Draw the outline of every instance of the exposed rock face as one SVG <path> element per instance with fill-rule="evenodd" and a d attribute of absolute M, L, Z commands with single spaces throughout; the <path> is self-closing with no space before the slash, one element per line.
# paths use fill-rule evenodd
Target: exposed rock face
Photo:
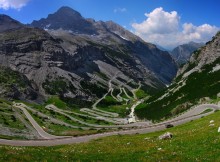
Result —
<path fill-rule="evenodd" d="M 220 43 L 219 45 L 220 39 L 220 32 L 218 32 L 213 38 L 211 41 L 206 43 L 206 45 L 193 53 L 188 63 L 178 71 L 178 75 L 185 73 L 184 76 L 186 77 L 192 73 L 197 71 L 201 71 L 202 68 L 207 65 L 210 64 L 214 63 L 216 66 L 213 67 L 213 71 L 216 67 L 216 71 L 218 71 L 218 68 L 217 68 L 220 62 L 219 60 L 220 56 Z"/>
<path fill-rule="evenodd" d="M 9 68 L 7 68 L 0 66 L 0 97 L 4 97 L 8 99 L 12 99 L 29 100 L 34 100 L 40 102 L 42 101 L 42 97 L 38 94 L 38 90 L 36 88 L 27 78 L 27 77 L 18 72 L 14 71 Z"/>
<path fill-rule="evenodd" d="M 25 26 L 10 18 L 5 19 L 3 23 L 11 22 L 19 25 L 11 25 L 10 30 L 3 30 L 0 34 L 0 66 L 9 67 L 14 70 L 19 72 L 27 77 L 36 93 L 43 96 L 52 95 L 58 95 L 64 99 L 75 98 L 76 104 L 85 103 L 84 101 L 91 101 L 105 93 L 108 88 L 108 82 L 111 78 L 115 78 L 112 82 L 113 87 L 123 86 L 130 90 L 132 83 L 135 87 L 140 80 L 142 87 L 150 93 L 166 86 L 164 84 L 169 84 L 176 74 L 177 67 L 174 61 L 167 52 L 160 51 L 156 46 L 143 41 L 138 37 L 127 31 L 118 25 L 112 22 L 96 22 L 91 19 L 85 19 L 77 12 L 67 7 L 63 7 L 54 14 L 49 15 L 47 19 L 42 19 L 39 21 L 34 21 L 31 25 L 42 29 Z M 131 82 L 128 86 L 126 82 Z"/>
<path fill-rule="evenodd" d="M 175 48 L 170 52 L 173 57 L 178 64 L 180 65 L 185 64 L 188 60 L 189 62 L 190 56 L 191 58 L 192 53 L 204 45 L 205 44 L 201 43 L 189 42 L 191 43 L 181 45 Z"/>

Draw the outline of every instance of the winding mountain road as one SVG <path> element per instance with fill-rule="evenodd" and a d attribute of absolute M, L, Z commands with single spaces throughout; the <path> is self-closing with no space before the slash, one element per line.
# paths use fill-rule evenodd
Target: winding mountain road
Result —
<path fill-rule="evenodd" d="M 202 117 L 202 116 L 206 116 L 212 113 L 216 110 L 220 110 L 220 107 L 216 105 L 212 104 L 204 104 L 198 106 L 175 118 L 166 121 L 161 123 L 144 126 L 145 123 L 143 122 L 139 124 L 144 128 L 136 129 L 134 129 L 121 131 L 117 131 L 105 133 L 91 135 L 78 137 L 63 137 L 57 138 L 57 136 L 56 135 L 53 139 L 53 135 L 49 135 L 42 132 L 38 132 L 45 137 L 45 140 L 12 140 L 0 139 L 0 143 L 1 145 L 22 146 L 48 146 L 63 145 L 67 144 L 80 143 L 90 141 L 90 140 L 108 136 L 116 135 L 121 134 L 121 135 L 128 134 L 147 133 L 161 130 L 165 129 L 165 124 L 170 123 L 176 126 L 176 125 L 180 125 L 185 123 Z M 26 109 L 20 109 L 29 117 L 28 119 L 34 123 L 35 123 L 34 119 L 31 117 L 29 113 L 24 110 Z M 208 113 L 202 114 L 200 114 L 206 110 L 207 109 L 211 109 L 214 110 Z M 39 128 L 35 126 L 34 128 L 41 130 L 45 131 L 41 128 Z"/>
<path fill-rule="evenodd" d="M 118 72 L 116 72 L 114 76 L 109 80 L 108 85 L 109 89 L 108 87 L 108 91 L 107 93 L 103 95 L 103 97 L 99 99 L 92 105 L 92 109 L 98 111 L 98 112 L 103 114 L 103 116 L 107 116 L 115 118 L 119 116 L 117 113 L 110 112 L 101 110 L 97 108 L 98 103 L 99 103 L 104 99 L 105 99 L 106 96 L 111 92 L 113 88 L 112 87 L 112 80 L 114 80 L 120 72 L 119 70 Z"/>
<path fill-rule="evenodd" d="M 18 108 L 23 111 L 23 112 L 32 125 L 38 133 L 43 139 L 51 139 L 62 138 L 66 136 L 58 136 L 52 135 L 44 131 L 41 126 L 37 123 L 27 110 L 25 109 L 23 105 L 25 104 L 20 103 L 16 103 L 15 102 L 14 107 Z"/>

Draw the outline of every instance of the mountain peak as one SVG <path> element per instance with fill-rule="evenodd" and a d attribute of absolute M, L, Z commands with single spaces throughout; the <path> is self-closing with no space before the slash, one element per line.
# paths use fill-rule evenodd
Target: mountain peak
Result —
<path fill-rule="evenodd" d="M 81 14 L 73 9 L 67 6 L 64 6 L 60 8 L 60 10 L 59 8 L 55 14 L 56 15 L 62 15 L 68 17 L 73 17 L 71 18 L 75 17 L 78 18 L 82 18 Z"/>
<path fill-rule="evenodd" d="M 48 15 L 47 19 L 51 20 L 55 20 L 59 22 L 61 22 L 65 24 L 71 21 L 78 21 L 84 19 L 81 15 L 80 13 L 69 7 L 65 6 L 64 6 L 60 8 L 55 12 L 56 13 L 50 14 Z"/>
<path fill-rule="evenodd" d="M 38 21 L 34 21 L 31 23 L 31 27 L 32 26 L 45 29 L 50 29 L 54 30 L 61 29 L 71 31 L 75 33 L 81 33 L 92 34 L 96 33 L 96 32 L 91 22 L 87 21 L 86 19 L 82 17 L 80 13 L 69 7 L 64 6 L 59 9 L 54 13 L 53 14 L 49 14 L 47 18 L 43 18 Z"/>
<path fill-rule="evenodd" d="M 24 25 L 19 22 L 6 15 L 2 14 L 0 14 L 0 32 L 5 32 L 3 31 L 14 29 L 19 28 L 23 26 Z"/>

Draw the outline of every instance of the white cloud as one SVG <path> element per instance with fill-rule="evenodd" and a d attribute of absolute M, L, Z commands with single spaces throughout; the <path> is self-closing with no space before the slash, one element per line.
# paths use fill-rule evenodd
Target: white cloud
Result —
<path fill-rule="evenodd" d="M 208 24 L 204 24 L 199 26 L 196 26 L 191 23 L 187 23 L 181 24 L 180 21 L 180 17 L 176 11 L 168 12 L 164 11 L 163 8 L 159 7 L 161 8 L 157 8 L 150 13 L 144 15 L 148 18 L 147 19 L 141 23 L 133 23 L 132 26 L 135 34 L 136 34 L 145 40 L 145 41 L 150 42 L 161 45 L 162 46 L 166 48 L 173 48 L 181 44 L 187 43 L 191 41 L 200 42 L 205 42 L 209 41 L 212 36 L 216 34 L 216 32 L 220 29 L 215 26 L 212 26 Z"/>
<path fill-rule="evenodd" d="M 139 24 L 137 23 L 132 24 L 133 28 L 139 33 L 146 34 L 157 33 L 161 34 L 170 33 L 174 32 L 178 30 L 178 26 L 179 18 L 177 14 L 178 13 L 174 11 L 170 13 L 163 11 L 163 8 L 159 7 L 161 8 L 156 8 L 155 10 L 148 14 L 146 12 L 145 16 L 148 17 L 145 21 Z M 165 24 L 167 25 L 164 25 Z"/>
<path fill-rule="evenodd" d="M 127 9 L 125 8 L 116 8 L 112 11 L 115 13 L 122 13 L 127 11 Z"/>
<path fill-rule="evenodd" d="M 10 8 L 19 10 L 27 4 L 29 0 L 0 0 L 0 8 L 5 9 L 3 10 L 8 10 Z"/>

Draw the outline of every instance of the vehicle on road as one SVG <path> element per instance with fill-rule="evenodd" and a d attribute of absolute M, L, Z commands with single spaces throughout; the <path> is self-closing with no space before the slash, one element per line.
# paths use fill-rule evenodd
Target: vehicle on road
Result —
<path fill-rule="evenodd" d="M 174 127 L 174 125 L 169 123 L 170 124 L 166 124 L 165 127 L 168 128 Z"/>

